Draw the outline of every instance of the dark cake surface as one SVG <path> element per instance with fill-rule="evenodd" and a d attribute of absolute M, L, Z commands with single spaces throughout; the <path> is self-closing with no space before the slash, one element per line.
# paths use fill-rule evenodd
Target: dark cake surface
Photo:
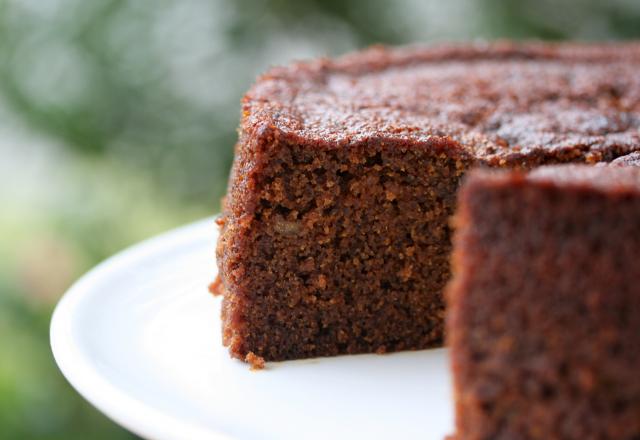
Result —
<path fill-rule="evenodd" d="M 601 191 L 610 194 L 617 194 L 634 193 L 638 191 L 639 162 L 634 161 L 632 157 L 624 156 L 622 161 L 617 160 L 609 163 L 607 167 L 561 166 L 545 166 L 531 170 L 526 176 L 526 180 L 533 184 L 562 187 L 564 189 L 596 191 Z M 622 168 L 615 171 L 609 171 L 605 168 Z M 508 179 L 517 180 L 518 176 L 509 176 Z"/>
<path fill-rule="evenodd" d="M 375 48 L 336 60 L 325 60 L 274 69 L 262 77 L 247 95 L 245 103 L 252 105 L 248 124 L 261 124 L 267 122 L 293 138 L 318 141 L 321 146 L 344 145 L 373 138 L 387 138 L 413 142 L 425 141 L 433 137 L 448 137 L 489 161 L 505 160 L 516 162 L 522 155 L 561 156 L 567 158 L 582 155 L 590 161 L 608 160 L 639 145 L 640 76 L 636 75 L 640 62 L 640 45 L 636 43 L 591 45 L 577 44 L 535 44 L 517 45 L 504 43 L 395 49 Z"/>
<path fill-rule="evenodd" d="M 636 279 L 640 269 L 640 167 L 618 167 L 554 166 L 539 168 L 530 173 L 476 171 L 470 176 L 460 194 L 454 255 L 454 278 L 448 290 L 448 335 L 454 380 L 456 411 L 456 440 L 509 439 L 640 439 L 640 289 Z"/>
<path fill-rule="evenodd" d="M 320 60 L 274 69 L 262 76 L 245 96 L 238 144 L 223 213 L 217 255 L 220 279 L 215 290 L 224 294 L 223 311 L 224 341 L 233 356 L 245 359 L 279 360 L 350 353 L 377 352 L 424 348 L 443 344 L 444 308 L 442 290 L 449 279 L 450 230 L 449 219 L 454 210 L 458 186 L 467 170 L 479 166 L 529 168 L 548 163 L 609 161 L 640 148 L 639 124 L 640 94 L 640 44 L 593 45 L 491 44 L 384 49 L 376 48 L 334 60 Z"/>

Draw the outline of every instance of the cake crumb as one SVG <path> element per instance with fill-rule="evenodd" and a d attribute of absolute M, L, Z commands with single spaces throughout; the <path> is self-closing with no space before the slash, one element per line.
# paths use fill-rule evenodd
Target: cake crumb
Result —
<path fill-rule="evenodd" d="M 245 358 L 245 362 L 249 363 L 250 365 L 250 370 L 253 371 L 261 370 L 265 368 L 265 361 L 263 357 L 257 355 L 252 352 L 248 352 Z"/>
<path fill-rule="evenodd" d="M 214 296 L 223 296 L 225 291 L 224 290 L 224 286 L 220 277 L 221 276 L 217 276 L 214 280 L 208 287 L 209 292 Z"/>
<path fill-rule="evenodd" d="M 325 275 L 321 274 L 317 277 L 316 285 L 318 288 L 323 290 L 326 289 L 327 285 L 327 280 Z"/>

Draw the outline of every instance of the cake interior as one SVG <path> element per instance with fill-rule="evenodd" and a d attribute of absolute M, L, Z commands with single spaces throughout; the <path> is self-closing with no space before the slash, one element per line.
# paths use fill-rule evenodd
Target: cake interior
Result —
<path fill-rule="evenodd" d="M 223 304 L 224 341 L 233 356 L 256 364 L 269 361 L 349 354 L 423 349 L 443 345 L 445 306 L 442 292 L 450 277 L 451 228 L 450 221 L 456 206 L 456 195 L 463 176 L 470 168 L 488 165 L 454 141 L 436 137 L 423 142 L 404 143 L 396 139 L 372 139 L 345 147 L 305 142 L 297 143 L 264 135 L 257 148 L 252 144 L 246 147 L 260 152 L 254 156 L 244 155 L 253 167 L 251 182 L 251 202 L 242 202 L 242 213 L 251 206 L 250 215 L 239 216 L 223 227 L 222 244 L 225 251 L 222 256 L 228 282 L 234 286 L 233 294 L 226 293 Z M 533 155 L 514 164 L 507 163 L 501 166 L 535 167 L 541 162 L 576 160 L 572 157 L 542 157 Z"/>
<path fill-rule="evenodd" d="M 250 223 L 234 234 L 236 258 L 225 255 L 227 268 L 242 263 L 242 273 L 234 275 L 235 291 L 224 299 L 224 321 L 233 325 L 225 325 L 225 342 L 235 357 L 245 358 L 249 352 L 269 361 L 353 353 L 378 352 L 425 348 L 442 344 L 444 308 L 442 290 L 449 277 L 450 232 L 448 220 L 454 209 L 456 192 L 462 175 L 471 163 L 455 146 L 439 140 L 408 146 L 397 141 L 375 140 L 341 149 L 276 141 L 269 146 L 255 179 L 254 211 Z"/>

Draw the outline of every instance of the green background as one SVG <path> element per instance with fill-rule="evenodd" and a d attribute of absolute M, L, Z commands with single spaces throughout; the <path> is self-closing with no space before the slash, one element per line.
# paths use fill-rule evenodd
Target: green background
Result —
<path fill-rule="evenodd" d="M 49 317 L 57 300 L 75 279 L 102 259 L 146 237 L 217 212 L 226 183 L 239 115 L 239 99 L 258 73 L 271 66 L 295 59 L 338 54 L 374 43 L 398 44 L 424 41 L 508 38 L 571 39 L 628 39 L 640 36 L 640 0 L 536 0 L 524 1 L 494 0 L 357 0 L 353 1 L 237 0 L 0 0 L 0 439 L 117 439 L 133 437 L 86 404 L 70 387 L 55 367 L 48 344 Z"/>

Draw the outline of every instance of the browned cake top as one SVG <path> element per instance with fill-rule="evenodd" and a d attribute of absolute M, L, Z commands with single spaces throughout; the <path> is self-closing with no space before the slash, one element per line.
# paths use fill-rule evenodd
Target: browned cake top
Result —
<path fill-rule="evenodd" d="M 623 167 L 593 167 L 576 165 L 537 167 L 526 177 L 530 181 L 546 185 L 568 187 L 572 188 L 602 191 L 609 193 L 632 193 L 640 195 L 640 168 L 635 166 Z"/>
<path fill-rule="evenodd" d="M 449 137 L 480 158 L 491 160 L 512 159 L 544 150 L 555 154 L 580 155 L 591 161 L 611 158 L 640 147 L 640 43 L 589 45 L 585 44 L 496 43 L 390 49 L 378 47 L 334 60 L 320 60 L 274 69 L 261 77 L 245 98 L 243 125 L 245 129 L 269 124 L 293 139 L 310 141 L 319 146 L 344 145 L 373 138 L 420 142 L 436 137 Z"/>
<path fill-rule="evenodd" d="M 479 181 L 484 185 L 502 187 L 506 185 L 516 185 L 528 183 L 533 183 L 540 187 L 574 189 L 580 191 L 592 191 L 614 195 L 626 195 L 633 194 L 640 197 L 640 166 L 609 166 L 597 167 L 582 165 L 556 165 L 539 167 L 528 173 L 503 171 L 495 172 L 480 170 L 471 173 L 469 179 Z"/>

